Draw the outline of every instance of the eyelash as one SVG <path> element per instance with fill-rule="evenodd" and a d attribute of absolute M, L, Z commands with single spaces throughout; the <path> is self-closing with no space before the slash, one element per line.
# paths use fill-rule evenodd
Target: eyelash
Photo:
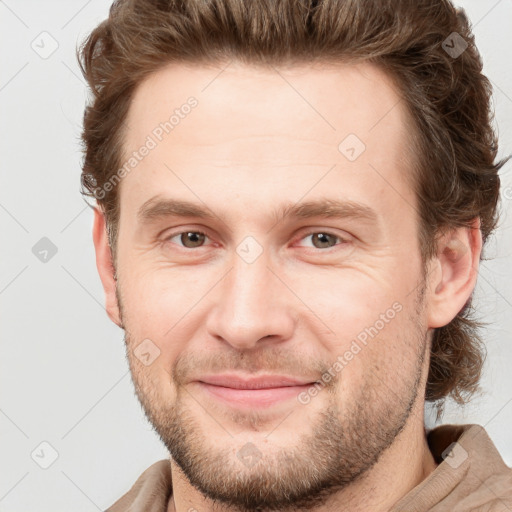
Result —
<path fill-rule="evenodd" d="M 330 249 L 333 249 L 338 246 L 348 244 L 349 240 L 345 239 L 340 236 L 335 234 L 328 231 L 320 230 L 316 230 L 304 234 L 300 239 L 301 240 L 315 234 L 322 234 L 331 236 L 340 241 L 340 243 L 334 245 L 334 246 L 323 249 L 313 247 L 309 247 L 309 249 L 316 249 L 320 251 L 326 252 Z M 191 233 L 203 235 L 209 238 L 208 234 L 202 231 L 196 230 L 186 230 L 173 233 L 166 237 L 163 241 L 165 243 L 173 243 L 169 241 L 172 240 L 171 239 L 186 233 Z M 187 251 L 191 251 L 195 249 L 200 249 L 206 246 L 200 246 L 196 248 L 189 248 L 176 244 L 182 249 Z"/>

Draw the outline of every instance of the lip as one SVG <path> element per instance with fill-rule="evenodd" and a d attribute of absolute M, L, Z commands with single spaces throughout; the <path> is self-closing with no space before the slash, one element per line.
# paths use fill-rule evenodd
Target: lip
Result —
<path fill-rule="evenodd" d="M 314 384 L 314 381 L 305 380 L 281 375 L 272 375 L 244 377 L 232 374 L 203 376 L 197 381 L 200 386 L 209 396 L 220 400 L 232 406 L 250 408 L 269 407 L 279 402 L 293 398 Z"/>
<path fill-rule="evenodd" d="M 315 382 L 304 379 L 300 379 L 282 375 L 272 375 L 250 376 L 245 377 L 234 374 L 222 374 L 217 375 L 204 376 L 197 380 L 203 383 L 235 389 L 256 390 L 268 388 L 288 387 L 306 385 Z"/>

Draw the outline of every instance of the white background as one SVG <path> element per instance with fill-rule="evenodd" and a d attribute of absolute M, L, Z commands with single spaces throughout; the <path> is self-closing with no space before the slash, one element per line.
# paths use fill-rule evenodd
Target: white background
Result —
<path fill-rule="evenodd" d="M 0 159 L 1 165 L 0 210 L 1 238 L 0 302 L 1 306 L 0 401 L 0 512 L 104 510 L 129 489 L 141 472 L 158 459 L 166 458 L 166 451 L 146 419 L 135 396 L 125 357 L 122 331 L 110 322 L 103 307 L 103 293 L 95 265 L 91 234 L 92 214 L 79 194 L 81 152 L 79 140 L 86 89 L 75 59 L 76 44 L 108 14 L 109 1 L 0 0 Z M 502 169 L 502 224 L 485 253 L 490 260 L 481 265 L 475 305 L 490 324 L 485 334 L 489 355 L 483 380 L 484 396 L 476 398 L 464 411 L 450 406 L 441 423 L 477 423 L 484 425 L 508 465 L 512 465 L 512 268 L 512 222 L 512 162 Z M 512 153 L 512 67 L 510 63 L 512 0 L 468 0 L 461 2 L 475 26 L 476 41 L 484 60 L 486 73 L 495 86 L 496 123 L 500 132 L 500 156 Z M 58 251 L 46 264 L 37 259 L 31 249 L 43 237 L 49 237 Z M 45 49 L 51 48 L 51 38 L 40 33 L 47 31 L 59 46 L 53 54 L 44 60 L 30 47 L 45 38 Z M 52 449 L 38 446 L 45 440 L 59 455 L 49 469 L 42 469 L 30 455 L 35 449 L 49 463 Z"/>

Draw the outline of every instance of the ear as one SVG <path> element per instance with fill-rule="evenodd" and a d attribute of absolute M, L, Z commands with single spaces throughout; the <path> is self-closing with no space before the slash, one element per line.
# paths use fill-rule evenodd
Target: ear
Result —
<path fill-rule="evenodd" d="M 114 268 L 112 260 L 112 255 L 108 239 L 104 214 L 99 208 L 94 208 L 93 238 L 96 255 L 96 263 L 99 274 L 105 293 L 106 310 L 109 317 L 115 324 L 122 328 L 121 317 L 116 295 L 116 280 L 114 277 Z"/>
<path fill-rule="evenodd" d="M 434 328 L 445 326 L 462 310 L 470 298 L 476 284 L 482 247 L 482 238 L 480 228 L 480 219 L 475 217 L 470 228 L 458 228 L 451 230 L 440 238 L 438 245 L 437 255 L 433 260 L 431 270 L 428 275 L 429 288 L 429 312 L 428 317 L 429 327 Z"/>

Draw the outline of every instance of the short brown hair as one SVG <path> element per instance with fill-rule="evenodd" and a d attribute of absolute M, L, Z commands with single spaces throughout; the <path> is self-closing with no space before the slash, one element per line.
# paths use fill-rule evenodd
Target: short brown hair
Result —
<path fill-rule="evenodd" d="M 445 0 L 187 0 L 116 0 L 111 7 L 109 17 L 93 30 L 77 53 L 81 68 L 94 96 L 84 113 L 82 194 L 96 198 L 106 217 L 110 246 L 115 260 L 119 215 L 117 187 L 99 197 L 97 193 L 121 166 L 124 122 L 136 87 L 148 76 L 171 62 L 220 63 L 235 59 L 248 64 L 283 65 L 313 62 L 369 61 L 385 70 L 396 84 L 415 125 L 411 140 L 417 158 L 410 175 L 420 208 L 420 244 L 424 265 L 436 254 L 436 237 L 446 229 L 470 225 L 472 220 L 479 218 L 484 243 L 496 226 L 500 183 L 498 172 L 504 161 L 496 163 L 497 139 L 491 125 L 490 82 L 482 73 L 482 64 L 466 15 Z M 449 324 L 434 331 L 425 400 L 438 403 L 438 416 L 447 396 L 463 405 L 477 389 L 486 352 L 478 330 L 485 324 L 472 319 L 471 299 Z M 464 50 L 458 55 L 449 49 Z"/>

